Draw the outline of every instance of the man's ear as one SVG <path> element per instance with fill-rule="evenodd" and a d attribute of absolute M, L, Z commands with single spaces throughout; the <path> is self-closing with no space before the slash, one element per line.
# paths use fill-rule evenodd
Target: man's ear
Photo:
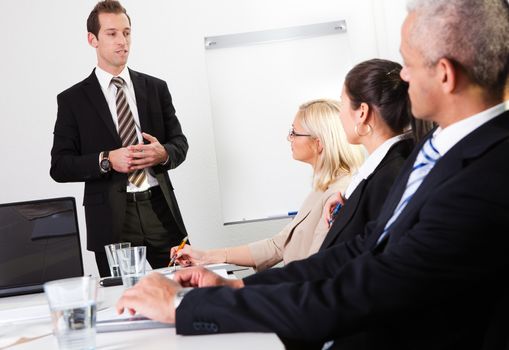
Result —
<path fill-rule="evenodd" d="M 98 40 L 96 36 L 92 33 L 89 32 L 87 36 L 87 38 L 89 45 L 95 48 L 97 48 L 98 44 L 97 42 Z"/>
<path fill-rule="evenodd" d="M 456 89 L 457 85 L 458 73 L 459 75 L 458 69 L 453 63 L 452 61 L 446 58 L 441 58 L 438 62 L 436 66 L 436 73 L 438 74 L 437 79 L 439 79 L 442 87 L 442 91 L 445 93 L 451 93 Z"/>

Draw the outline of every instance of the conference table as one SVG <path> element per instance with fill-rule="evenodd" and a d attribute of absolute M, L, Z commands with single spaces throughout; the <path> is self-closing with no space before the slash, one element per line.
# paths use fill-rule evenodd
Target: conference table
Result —
<path fill-rule="evenodd" d="M 96 349 L 112 350 L 117 349 L 175 349 L 190 350 L 195 349 L 220 350 L 237 349 L 242 348 L 243 350 L 260 349 L 270 350 L 285 348 L 277 336 L 272 333 L 242 333 L 190 336 L 177 335 L 173 327 L 168 328 L 160 328 L 98 333 L 96 337 Z M 41 349 L 58 349 L 57 339 L 51 334 L 51 320 L 48 314 L 41 314 L 41 310 L 48 307 L 44 293 L 34 294 L 0 298 L 0 349 L 24 350 Z M 124 289 L 123 285 L 111 287 L 99 287 L 98 294 L 98 320 L 101 310 L 113 307 Z"/>

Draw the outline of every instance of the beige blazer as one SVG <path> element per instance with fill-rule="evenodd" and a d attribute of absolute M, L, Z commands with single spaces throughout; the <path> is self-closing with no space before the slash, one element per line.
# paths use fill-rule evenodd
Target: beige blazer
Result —
<path fill-rule="evenodd" d="M 269 268 L 282 261 L 286 264 L 292 261 L 306 258 L 318 251 L 329 229 L 327 224 L 323 218 L 322 214 L 325 202 L 337 191 L 344 192 L 352 177 L 348 175 L 341 177 L 329 186 L 325 192 L 319 191 L 313 191 L 306 198 L 294 219 L 287 225 L 278 234 L 273 237 L 248 244 L 251 253 L 255 263 L 255 270 L 260 271 Z"/>

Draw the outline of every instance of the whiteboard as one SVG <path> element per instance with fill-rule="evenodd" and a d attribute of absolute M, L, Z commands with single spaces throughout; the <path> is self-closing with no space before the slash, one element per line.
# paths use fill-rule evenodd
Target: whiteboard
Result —
<path fill-rule="evenodd" d="M 223 220 L 225 224 L 249 222 L 283 217 L 298 210 L 305 197 L 312 189 L 312 169 L 310 165 L 293 160 L 290 145 L 286 138 L 300 103 L 318 98 L 339 98 L 344 78 L 353 62 L 347 33 L 299 38 L 289 40 L 267 41 L 259 44 L 224 46 L 216 45 L 213 50 L 206 50 L 205 57 L 211 104 Z M 210 45 L 210 38 L 205 38 L 205 45 Z M 263 37 L 270 33 L 264 30 Z"/>

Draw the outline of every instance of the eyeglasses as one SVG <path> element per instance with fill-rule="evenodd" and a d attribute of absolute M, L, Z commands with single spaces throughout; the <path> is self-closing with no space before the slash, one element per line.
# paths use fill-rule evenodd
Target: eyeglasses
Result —
<path fill-rule="evenodd" d="M 310 137 L 313 135 L 307 134 L 296 133 L 294 129 L 293 128 L 289 130 L 288 137 L 290 139 L 294 139 L 296 137 Z"/>

